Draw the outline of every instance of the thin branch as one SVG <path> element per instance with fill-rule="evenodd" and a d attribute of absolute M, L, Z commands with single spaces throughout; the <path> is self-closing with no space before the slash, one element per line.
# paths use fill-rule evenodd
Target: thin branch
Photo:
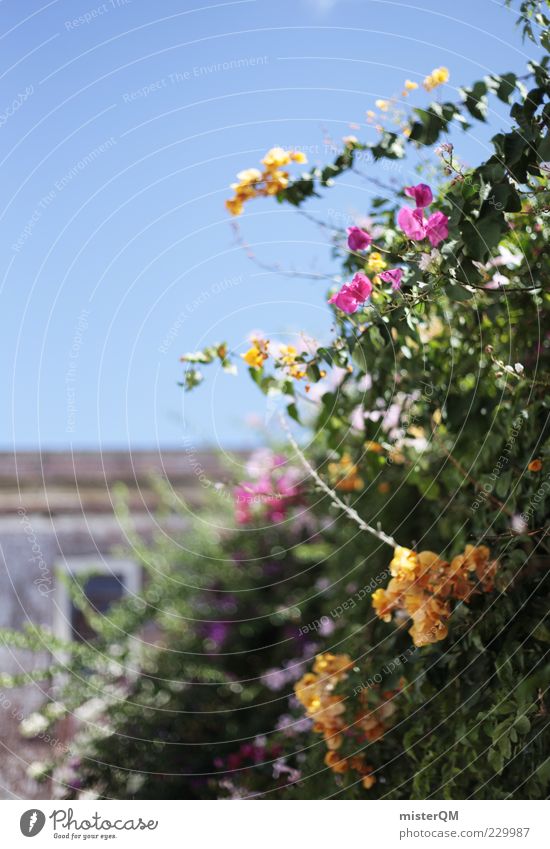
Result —
<path fill-rule="evenodd" d="M 280 422 L 290 443 L 295 451 L 305 469 L 316 482 L 323 491 L 328 495 L 332 502 L 342 509 L 362 530 L 372 535 L 382 542 L 394 548 L 397 546 L 396 541 L 382 531 L 374 528 L 366 523 L 359 515 L 356 510 L 342 501 L 335 491 L 330 488 L 322 479 L 306 458 L 293 436 L 282 413 L 279 413 Z"/>
<path fill-rule="evenodd" d="M 248 258 L 259 268 L 270 273 L 279 274 L 283 276 L 294 278 L 298 276 L 315 280 L 326 279 L 334 283 L 334 275 L 322 273 L 309 272 L 291 269 L 285 269 L 275 263 L 274 264 L 263 261 L 258 258 L 239 230 L 238 225 L 234 222 L 232 225 L 234 231 L 236 243 L 245 250 Z"/>

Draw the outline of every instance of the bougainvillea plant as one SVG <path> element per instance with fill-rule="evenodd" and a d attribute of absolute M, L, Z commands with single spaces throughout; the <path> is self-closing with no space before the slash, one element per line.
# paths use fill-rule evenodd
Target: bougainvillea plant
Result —
<path fill-rule="evenodd" d="M 343 272 L 322 298 L 333 319 L 333 337 L 323 346 L 308 337 L 286 346 L 254 333 L 244 354 L 234 354 L 224 342 L 183 356 L 185 390 L 199 386 L 204 365 L 217 363 L 226 371 L 244 367 L 264 395 L 281 400 L 280 445 L 251 459 L 245 474 L 223 497 L 213 487 L 212 526 L 231 508 L 235 530 L 218 533 L 205 530 L 204 516 L 186 539 L 186 553 L 165 541 L 141 553 L 150 577 L 142 599 L 120 605 L 106 618 L 90 617 L 98 636 L 94 646 L 71 646 L 63 684 L 55 683 L 41 717 L 47 725 L 70 713 L 78 719 L 69 754 L 34 771 L 53 778 L 58 793 L 75 797 L 178 798 L 547 798 L 550 779 L 548 701 L 550 627 L 548 621 L 549 367 L 550 83 L 547 54 L 523 74 L 490 75 L 461 90 L 460 100 L 437 100 L 409 107 L 413 97 L 445 92 L 450 71 L 438 67 L 419 85 L 406 79 L 400 97 L 377 101 L 366 117 L 378 136 L 368 144 L 348 135 L 333 163 L 308 168 L 301 151 L 272 148 L 257 167 L 245 162 L 226 204 L 228 213 L 245 222 L 248 203 L 279 203 L 297 207 L 324 198 L 333 183 L 367 152 L 374 162 L 399 160 L 422 149 L 430 168 L 414 184 L 399 185 L 372 201 L 369 217 L 338 230 L 320 222 Z M 510 124 L 491 138 L 491 154 L 474 168 L 461 162 L 460 130 L 485 120 L 492 97 L 508 107 Z M 549 50 L 548 21 L 537 3 L 527 0 L 521 7 L 524 32 Z M 163 639 L 135 650 L 135 641 L 154 621 Z M 4 635 L 19 645 L 42 647 L 45 634 Z"/>

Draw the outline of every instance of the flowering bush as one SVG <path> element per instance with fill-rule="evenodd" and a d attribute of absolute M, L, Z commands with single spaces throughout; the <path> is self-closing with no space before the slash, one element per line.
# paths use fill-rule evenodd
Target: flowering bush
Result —
<path fill-rule="evenodd" d="M 224 534 L 196 530 L 195 556 L 165 546 L 143 559 L 155 564 L 141 605 L 123 605 L 97 627 L 97 650 L 73 649 L 70 666 L 76 681 L 82 669 L 94 670 L 84 686 L 69 683 L 54 703 L 69 712 L 100 687 L 107 696 L 101 724 L 79 728 L 66 793 L 132 797 L 194 797 L 365 798 L 546 798 L 548 791 L 548 567 L 547 506 L 549 490 L 548 371 L 549 236 L 550 84 L 547 55 L 521 78 L 512 73 L 488 76 L 461 90 L 461 99 L 403 109 L 392 99 L 377 101 L 366 122 L 381 121 L 374 143 L 347 137 L 333 163 L 291 177 L 287 165 L 305 162 L 302 154 L 273 147 L 259 168 L 241 171 L 226 209 L 240 216 L 248 199 L 271 196 L 296 208 L 319 196 L 367 150 L 375 160 L 397 160 L 422 147 L 431 159 L 431 182 L 401 187 L 373 200 L 369 219 L 332 233 L 331 246 L 342 268 L 326 296 L 335 331 L 327 344 L 279 345 L 256 333 L 241 358 L 223 343 L 183 356 L 186 391 L 202 382 L 201 367 L 213 362 L 233 371 L 243 364 L 262 393 L 283 400 L 281 447 L 255 458 L 232 488 L 235 529 Z M 493 96 L 509 107 L 511 126 L 493 136 L 491 155 L 475 167 L 466 168 L 448 134 L 484 119 Z M 164 641 L 146 649 L 134 676 L 120 672 L 135 665 L 131 638 L 154 620 Z M 406 79 L 403 98 L 445 87 L 450 72 L 438 67 L 419 85 Z M 539 14 L 543 47 L 548 47 L 548 20 Z M 56 722 L 60 711 L 46 706 L 44 714 Z M 299 445 L 305 431 L 310 438 L 308 452 Z M 222 499 L 212 515 L 228 510 Z"/>

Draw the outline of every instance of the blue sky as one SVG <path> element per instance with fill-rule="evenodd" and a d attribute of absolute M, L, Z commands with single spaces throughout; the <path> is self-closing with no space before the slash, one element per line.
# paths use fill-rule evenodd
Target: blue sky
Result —
<path fill-rule="evenodd" d="M 1 448 L 130 448 L 181 445 L 184 435 L 196 445 L 244 446 L 259 438 L 246 423 L 265 407 L 244 372 L 237 379 L 212 370 L 198 391 L 185 397 L 176 384 L 181 375 L 179 354 L 225 338 L 235 350 L 243 351 L 249 331 L 261 328 L 269 337 L 289 339 L 301 328 L 322 338 L 330 327 L 323 280 L 276 275 L 253 264 L 238 243 L 222 204 L 237 170 L 254 165 L 273 144 L 304 148 L 314 163 L 330 160 L 327 139 L 339 140 L 357 122 L 359 137 L 372 140 L 375 130 L 365 126 L 365 114 L 377 98 L 399 93 L 405 77 L 419 81 L 437 65 L 449 66 L 452 77 L 442 96 L 456 99 L 456 87 L 491 72 L 521 70 L 534 49 L 521 43 L 514 12 L 491 0 L 454 4 L 423 0 L 417 3 L 364 0 L 245 0 L 241 2 L 84 0 L 45 2 L 6 0 L 0 5 L 0 166 L 2 178 L 1 364 L 4 399 L 0 438 Z M 241 232 L 260 260 L 306 271 L 334 271 L 323 231 L 272 201 L 255 201 L 240 221 Z M 339 221 L 367 210 L 373 188 L 358 178 L 348 177 L 310 208 L 313 213 Z M 478 126 L 456 140 L 461 158 L 475 163 L 484 153 L 489 131 Z M 414 159 L 393 173 L 370 169 L 372 174 L 406 183 L 414 178 Z M 413 100 L 421 106 L 428 96 L 418 91 Z M 497 106 L 492 128 L 503 122 Z"/>

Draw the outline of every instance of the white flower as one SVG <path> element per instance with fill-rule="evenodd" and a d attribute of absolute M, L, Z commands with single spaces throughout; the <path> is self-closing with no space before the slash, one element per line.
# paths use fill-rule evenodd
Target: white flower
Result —
<path fill-rule="evenodd" d="M 100 698 L 92 698 L 84 703 L 76 709 L 74 714 L 77 719 L 84 722 L 93 722 L 103 714 L 106 708 L 106 702 Z"/>
<path fill-rule="evenodd" d="M 519 534 L 523 533 L 528 529 L 528 525 L 525 521 L 520 514 L 514 514 L 511 518 L 510 524 L 511 528 L 515 533 Z"/>
<path fill-rule="evenodd" d="M 419 267 L 421 271 L 435 272 L 439 268 L 442 258 L 440 251 L 435 248 L 429 253 L 422 253 L 419 263 Z"/>
<path fill-rule="evenodd" d="M 506 247 L 502 245 L 499 248 L 500 257 L 503 264 L 510 268 L 517 268 L 522 264 L 523 260 L 523 255 L 520 253 L 515 254 Z"/>
<path fill-rule="evenodd" d="M 22 721 L 19 727 L 21 734 L 26 737 L 32 738 L 43 732 L 48 728 L 49 724 L 48 720 L 39 713 L 33 713 Z"/>
<path fill-rule="evenodd" d="M 497 289 L 507 285 L 509 283 L 509 279 L 504 275 L 497 271 L 493 276 L 489 282 L 485 286 L 486 289 Z"/>
<path fill-rule="evenodd" d="M 39 761 L 35 761 L 30 763 L 27 769 L 27 773 L 29 777 L 37 781 L 43 780 L 47 776 L 50 767 L 47 763 Z"/>

